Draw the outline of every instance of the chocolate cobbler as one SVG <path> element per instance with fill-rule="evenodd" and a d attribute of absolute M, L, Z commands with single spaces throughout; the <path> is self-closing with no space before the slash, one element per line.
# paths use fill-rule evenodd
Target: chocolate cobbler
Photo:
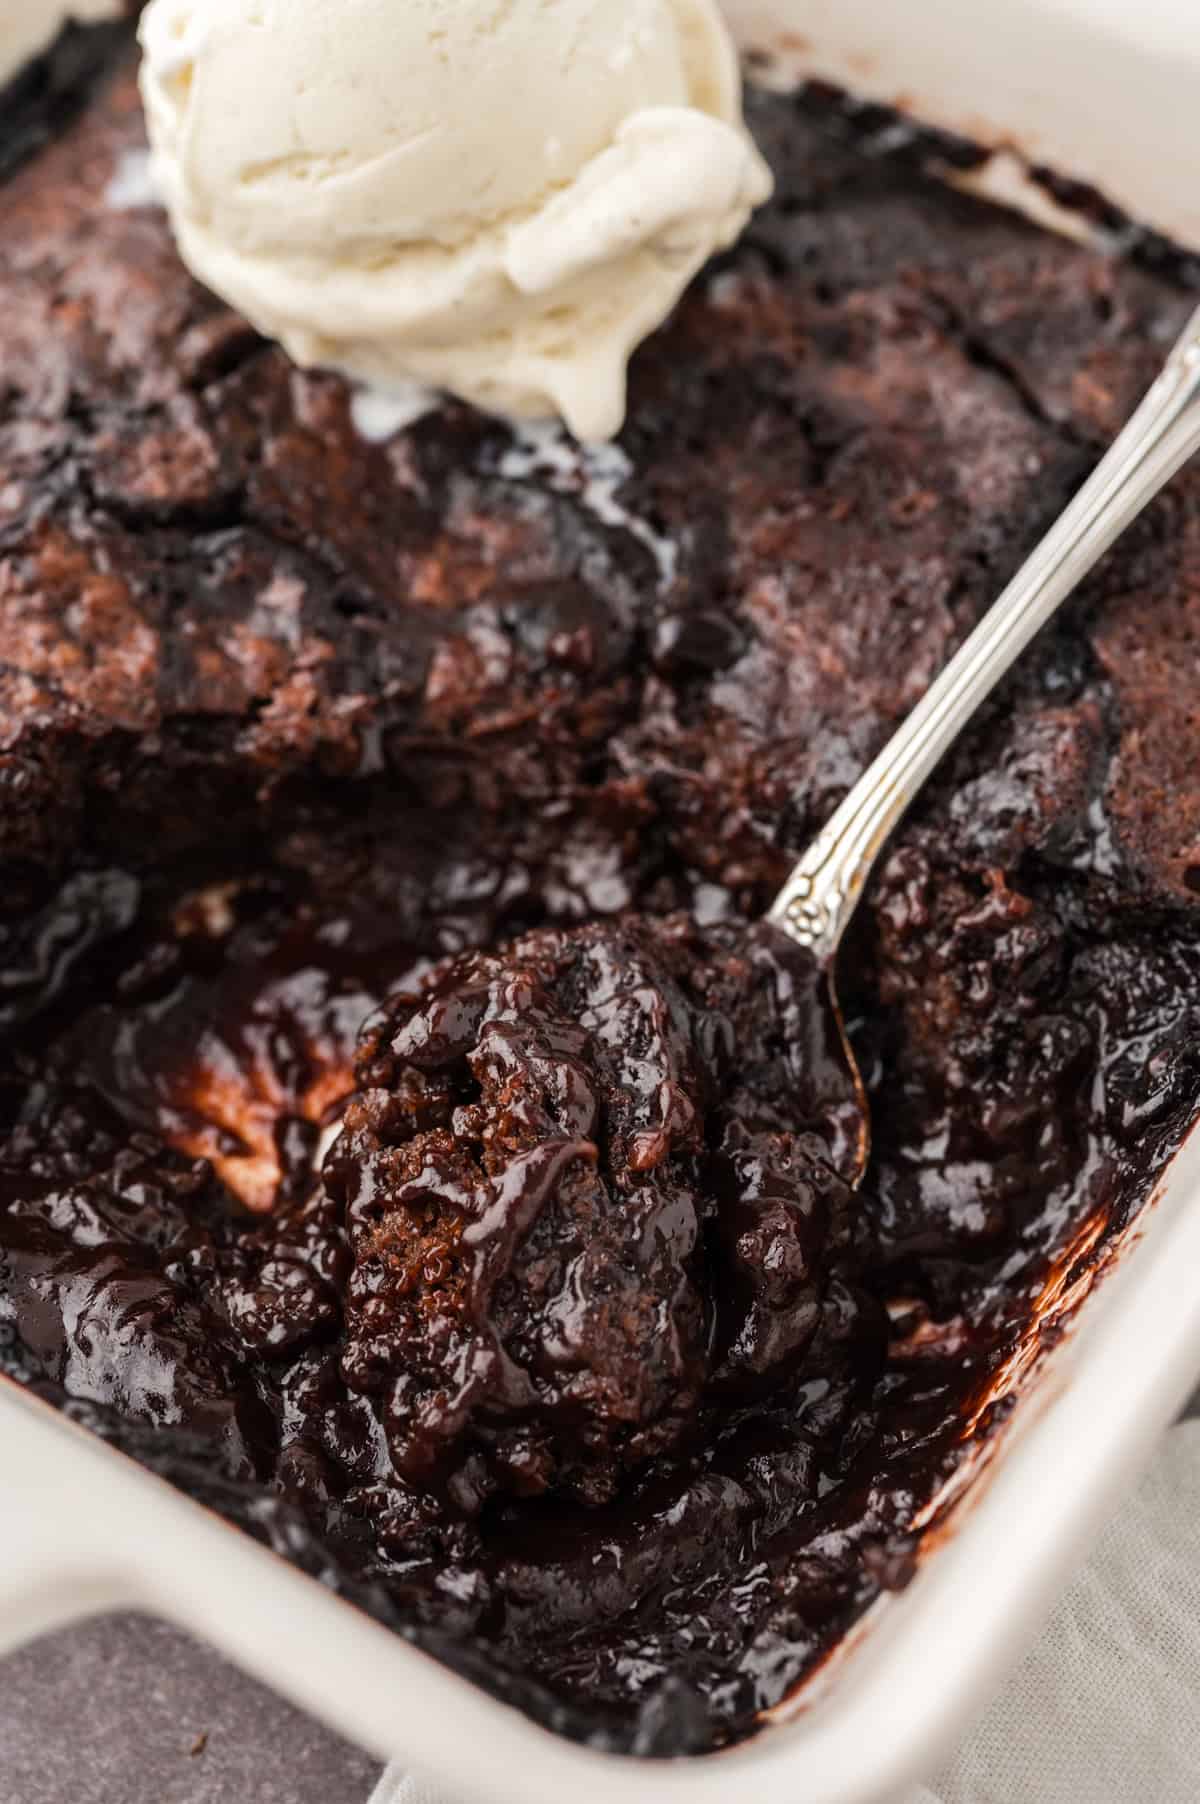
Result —
<path fill-rule="evenodd" d="M 1195 1117 L 1200 1091 L 1200 471 L 1176 481 L 1027 657 L 897 834 L 839 966 L 848 1023 L 869 1087 L 875 1144 L 862 1186 L 847 1182 L 847 1126 L 815 1081 L 802 970 L 760 915 L 794 859 L 1070 495 L 1142 391 L 1190 306 L 1186 271 L 1062 243 L 926 177 L 920 151 L 889 157 L 826 96 L 751 96 L 750 121 L 777 174 L 777 196 L 638 357 L 620 445 L 591 451 L 449 405 L 382 441 L 363 436 L 343 382 L 300 372 L 185 275 L 160 211 L 124 203 L 143 136 L 126 33 L 72 34 L 5 99 L 0 153 L 0 1367 L 539 1720 L 599 1745 L 660 1754 L 707 1750 L 749 1733 L 884 1589 L 905 1584 L 940 1489 L 1005 1418 L 1013 1351 L 1038 1344 L 1040 1299 L 1054 1273 L 1097 1268 Z"/>

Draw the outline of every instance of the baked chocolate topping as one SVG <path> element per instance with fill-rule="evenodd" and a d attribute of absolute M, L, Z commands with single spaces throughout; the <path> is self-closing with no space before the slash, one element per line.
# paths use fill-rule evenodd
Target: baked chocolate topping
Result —
<path fill-rule="evenodd" d="M 1054 240 L 845 140 L 826 101 L 752 96 L 751 120 L 779 178 L 776 199 L 637 359 L 621 448 L 592 454 L 449 407 L 381 446 L 358 438 L 343 384 L 297 371 L 185 276 L 160 214 L 104 204 L 119 155 L 142 140 L 128 61 L 122 55 L 45 147 L 11 163 L 0 205 L 0 1365 L 504 1696 L 575 1736 L 653 1754 L 704 1750 L 750 1732 L 884 1587 L 906 1582 L 938 1487 L 1006 1416 L 1014 1359 L 1060 1331 L 1044 1300 L 1054 1276 L 1095 1271 L 1198 1111 L 1200 792 L 1194 769 L 1200 475 L 1186 472 L 1119 547 L 951 758 L 896 839 L 840 964 L 842 998 L 871 1093 L 875 1151 L 863 1191 L 847 1194 L 828 1121 L 802 1107 L 794 971 L 756 919 L 799 851 L 1037 538 L 1146 384 L 1191 303 L 1180 283 Z"/>

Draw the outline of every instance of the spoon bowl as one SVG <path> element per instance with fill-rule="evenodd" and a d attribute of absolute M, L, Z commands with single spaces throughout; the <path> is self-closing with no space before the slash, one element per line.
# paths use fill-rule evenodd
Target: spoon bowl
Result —
<path fill-rule="evenodd" d="M 800 1074 L 794 1102 L 798 1127 L 815 1132 L 826 1147 L 829 1164 L 853 1190 L 860 1186 L 869 1160 L 871 1129 L 868 1099 L 837 994 L 836 973 L 833 962 L 823 962 L 777 923 L 772 923 L 778 982 L 789 990 L 780 1013 L 788 1026 L 793 1069 Z"/>

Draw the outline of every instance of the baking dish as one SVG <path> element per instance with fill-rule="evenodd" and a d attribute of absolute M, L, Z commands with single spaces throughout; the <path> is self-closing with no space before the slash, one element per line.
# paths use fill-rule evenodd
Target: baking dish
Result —
<path fill-rule="evenodd" d="M 1019 1635 L 1030 1612 L 1058 1580 L 1065 1555 L 1188 1383 L 1196 1326 L 1177 1306 L 1175 1273 L 1187 1269 L 1191 1221 L 1184 1163 L 1158 1209 L 1129 1240 L 1116 1271 L 1083 1316 L 1078 1335 L 1030 1390 L 999 1456 L 966 1494 L 956 1519 L 907 1595 L 879 1610 L 837 1662 L 759 1743 L 702 1765 L 654 1769 L 655 1785 L 716 1793 L 746 1781 L 769 1796 L 860 1797 L 878 1795 L 920 1764 Z M 192 1626 L 380 1750 L 395 1750 L 469 1795 L 547 1797 L 569 1783 L 593 1798 L 645 1795 L 647 1771 L 568 1748 L 487 1701 L 190 1506 L 24 1403 L 5 1441 L 14 1477 L 3 1508 L 16 1512 L 7 1541 L 13 1585 L 12 1633 L 119 1600 L 158 1610 Z M 1042 1302 L 1049 1315 L 1075 1300 L 1068 1263 Z M 75 1525 L 81 1492 L 89 1500 L 86 1529 Z"/>

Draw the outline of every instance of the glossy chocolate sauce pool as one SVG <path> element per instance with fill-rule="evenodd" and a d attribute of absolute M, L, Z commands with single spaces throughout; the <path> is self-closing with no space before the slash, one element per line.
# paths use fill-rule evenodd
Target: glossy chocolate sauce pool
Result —
<path fill-rule="evenodd" d="M 996 1376 L 1033 1336 L 1046 1275 L 1084 1241 L 1097 1264 L 1193 1120 L 1200 1095 L 1200 819 L 1194 667 L 1200 636 L 1200 480 L 1187 473 L 1134 530 L 956 753 L 896 840 L 841 963 L 841 990 L 871 1095 L 875 1152 L 861 1191 L 846 1188 L 830 1123 L 805 1108 L 797 979 L 785 945 L 754 924 L 789 865 L 1052 518 L 1135 401 L 1191 302 L 1181 282 L 1060 243 L 860 146 L 826 101 L 752 97 L 751 119 L 779 179 L 775 201 L 636 360 L 627 432 L 600 457 L 448 407 L 380 446 L 357 437 L 342 384 L 297 371 L 184 275 L 160 214 L 104 199 L 141 129 L 127 55 L 107 34 L 25 84 L 0 210 L 0 1366 L 495 1691 L 575 1737 L 653 1754 L 703 1751 L 748 1734 L 882 1590 L 911 1576 L 924 1508 L 1008 1406 Z"/>

